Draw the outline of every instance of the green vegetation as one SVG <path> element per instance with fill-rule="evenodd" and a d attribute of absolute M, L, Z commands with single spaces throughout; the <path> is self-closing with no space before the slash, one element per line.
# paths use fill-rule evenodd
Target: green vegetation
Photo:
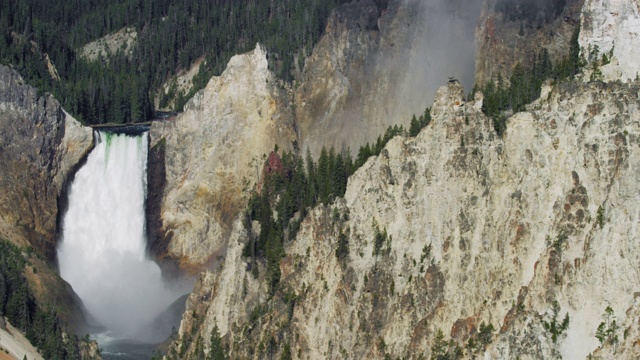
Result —
<path fill-rule="evenodd" d="M 3 1 L 0 6 L 0 63 L 14 65 L 30 84 L 42 91 L 52 92 L 67 110 L 86 123 L 133 122 L 147 119 L 153 116 L 153 91 L 181 69 L 188 69 L 199 58 L 206 59 L 194 80 L 194 90 L 188 94 L 175 94 L 179 99 L 175 110 L 180 110 L 186 101 L 196 91 L 204 87 L 211 76 L 221 73 L 231 56 L 251 50 L 258 41 L 268 48 L 270 68 L 281 78 L 289 82 L 296 55 L 307 55 L 322 35 L 330 11 L 347 0 L 221 1 L 188 0 L 179 2 L 171 0 L 109 0 L 52 2 L 43 0 Z M 129 58 L 119 51 L 111 55 L 111 61 L 105 64 L 100 61 L 90 62 L 79 57 L 75 50 L 90 42 L 128 26 L 134 26 L 138 32 L 138 44 Z M 61 80 L 54 80 L 48 71 L 44 54 L 48 55 L 60 75 Z M 161 104 L 167 101 L 166 97 L 159 100 Z"/>
<path fill-rule="evenodd" d="M 478 338 L 481 344 L 485 346 L 491 343 L 492 339 L 493 333 L 495 330 L 494 326 L 490 323 L 488 325 L 483 321 L 480 325 L 479 329 Z"/>
<path fill-rule="evenodd" d="M 599 81 L 603 79 L 603 75 L 600 66 L 609 65 L 613 56 L 614 47 L 611 48 L 608 53 L 604 52 L 600 58 L 600 50 L 598 45 L 593 46 L 593 48 L 590 44 L 587 52 L 589 60 L 589 62 L 591 65 L 590 81 Z"/>
<path fill-rule="evenodd" d="M 209 342 L 209 351 L 205 355 L 205 341 L 200 334 L 196 337 L 196 333 L 201 324 L 196 324 L 191 327 L 191 333 L 186 335 L 182 340 L 178 353 L 173 347 L 165 357 L 169 359 L 206 360 L 224 360 L 228 359 L 229 347 L 223 341 L 214 318 L 214 327 L 213 327 Z M 187 356 L 187 351 L 193 343 L 195 337 L 195 345 L 191 354 Z M 161 359 L 162 355 L 158 352 L 153 355 L 152 359 Z M 194 311 L 193 315 L 194 319 L 198 319 Z"/>
<path fill-rule="evenodd" d="M 597 223 L 601 229 L 604 227 L 604 209 L 601 204 L 598 209 L 597 211 L 596 220 Z"/>
<path fill-rule="evenodd" d="M 282 352 L 281 357 L 280 355 L 280 360 L 290 360 L 292 359 L 292 355 L 289 343 L 286 343 Z"/>
<path fill-rule="evenodd" d="M 360 148 L 356 160 L 352 160 L 349 152 L 338 153 L 333 149 L 322 148 L 317 164 L 313 159 L 308 149 L 305 162 L 299 154 L 286 152 L 277 157 L 281 163 L 276 167 L 280 170 L 264 173 L 261 191 L 255 191 L 251 194 L 245 216 L 245 228 L 251 232 L 252 221 L 260 222 L 260 234 L 255 238 L 251 238 L 244 248 L 243 255 L 250 258 L 266 260 L 266 276 L 270 290 L 274 291 L 280 280 L 280 261 L 284 255 L 284 245 L 286 241 L 295 238 L 302 219 L 306 216 L 309 209 L 321 203 L 328 205 L 337 197 L 342 197 L 345 193 L 348 178 L 372 156 L 378 155 L 390 140 L 397 135 L 407 135 L 406 130 L 401 126 L 396 125 L 388 127 L 383 136 L 379 136 L 373 145 L 368 143 Z M 340 233 L 336 256 L 343 261 L 349 254 L 347 234 Z M 384 230 L 379 236 L 373 253 L 377 254 L 386 242 L 389 249 L 391 240 Z M 430 109 L 426 109 L 420 119 L 430 119 Z M 421 120 L 418 131 L 430 122 Z M 334 222 L 340 220 L 340 214 L 334 211 Z M 348 220 L 348 214 L 344 214 L 343 220 Z M 277 146 L 273 153 L 278 151 Z M 254 266 L 251 271 L 258 268 Z M 273 215 L 277 212 L 277 218 Z"/>
<path fill-rule="evenodd" d="M 553 316 L 551 322 L 544 321 L 543 325 L 545 329 L 551 333 L 551 337 L 554 344 L 557 342 L 558 337 L 564 333 L 567 329 L 569 325 L 570 319 L 567 312 L 561 323 L 558 322 L 559 305 L 557 301 L 554 301 L 552 306 L 553 310 Z"/>
<path fill-rule="evenodd" d="M 492 337 L 495 330 L 494 326 L 490 323 L 487 325 L 484 321 L 480 324 L 479 331 L 474 336 L 470 337 L 467 343 L 467 348 L 472 356 L 477 353 L 484 350 L 492 341 Z"/>
<path fill-rule="evenodd" d="M 217 324 L 214 324 L 211 335 L 208 354 L 205 355 L 204 343 L 202 337 L 198 335 L 193 353 L 185 359 L 194 360 L 224 360 L 228 359 L 228 355 L 229 349 L 224 344 L 218 330 Z M 184 358 L 187 347 L 184 342 L 181 351 L 180 358 Z M 178 357 L 171 353 L 166 358 L 173 359 L 177 359 Z M 161 355 L 157 353 L 157 359 L 162 359 Z"/>
<path fill-rule="evenodd" d="M 341 232 L 339 236 L 338 237 L 338 245 L 336 249 L 336 258 L 341 262 L 339 263 L 344 264 L 344 262 L 347 258 L 349 255 L 350 250 L 349 245 L 349 243 L 347 235 Z"/>
<path fill-rule="evenodd" d="M 280 276 L 279 260 L 284 256 L 284 242 L 295 237 L 300 223 L 309 209 L 319 203 L 329 204 L 336 197 L 344 194 L 348 177 L 354 170 L 353 162 L 349 154 L 336 154 L 333 149 L 329 151 L 323 149 L 316 164 L 308 151 L 307 156 L 306 172 L 302 157 L 293 153 L 284 152 L 281 157 L 282 170 L 266 174 L 263 180 L 261 192 L 254 192 L 249 200 L 245 226 L 249 229 L 253 220 L 260 222 L 261 228 L 259 236 L 248 243 L 244 250 L 244 255 L 252 258 L 259 257 L 265 258 L 267 262 L 267 278 L 272 291 L 279 282 Z M 295 213 L 299 213 L 298 219 L 294 219 Z M 277 220 L 273 215 L 277 211 Z"/>
<path fill-rule="evenodd" d="M 578 41 L 579 27 L 577 27 L 572 37 L 569 55 L 564 59 L 554 66 L 546 49 L 534 56 L 531 66 L 527 68 L 521 64 L 517 64 L 509 80 L 509 87 L 505 83 L 500 75 L 496 82 L 490 79 L 480 90 L 484 93 L 483 112 L 493 119 L 494 127 L 497 134 L 501 136 L 507 128 L 505 111 L 523 111 L 525 106 L 540 97 L 542 83 L 548 79 L 563 80 L 578 74 L 585 62 L 580 56 L 580 50 Z M 477 86 L 473 92 L 478 89 Z"/>
<path fill-rule="evenodd" d="M 409 136 L 415 137 L 419 134 L 420 130 L 427 126 L 431 121 L 431 109 L 430 107 L 424 110 L 426 111 L 418 118 L 414 115 L 411 120 L 410 125 L 409 132 Z"/>
<path fill-rule="evenodd" d="M 601 345 L 608 343 L 614 345 L 614 346 L 618 343 L 619 339 L 617 334 L 618 326 L 616 322 L 614 313 L 613 309 L 608 305 L 603 315 L 602 315 L 605 321 L 601 322 L 598 327 L 596 333 L 596 337 L 599 341 Z"/>
<path fill-rule="evenodd" d="M 391 360 L 392 358 L 390 354 L 385 350 L 387 350 L 387 346 L 384 340 L 384 338 L 380 337 L 379 336 L 377 347 L 378 347 L 378 351 L 382 354 L 384 354 L 384 359 L 387 360 Z"/>
<path fill-rule="evenodd" d="M 424 260 L 429 260 L 430 258 L 432 248 L 432 244 L 430 243 L 424 245 L 420 259 L 420 264 L 423 264 Z"/>
<path fill-rule="evenodd" d="M 431 360 L 451 360 L 458 359 L 462 358 L 464 354 L 461 348 L 451 339 L 447 342 L 444 338 L 444 333 L 439 328 L 435 336 L 431 349 Z"/>
<path fill-rule="evenodd" d="M 227 357 L 228 350 L 223 343 L 218 330 L 217 324 L 214 324 L 214 327 L 212 331 L 210 342 L 210 348 L 209 355 L 206 360 L 225 360 L 229 357 Z"/>
<path fill-rule="evenodd" d="M 565 7 L 565 0 L 521 0 L 517 1 L 511 0 L 498 0 L 495 6 L 495 10 L 504 14 L 506 21 L 515 21 L 526 22 L 531 27 L 533 26 L 540 27 L 546 22 L 550 22 L 557 18 L 563 11 Z"/>
<path fill-rule="evenodd" d="M 374 240 L 373 255 L 376 256 L 380 255 L 381 250 L 384 244 L 387 244 L 387 249 L 386 253 L 388 254 L 390 251 L 390 247 L 392 238 L 387 234 L 386 228 L 381 231 L 375 219 L 373 219 L 372 228 L 374 232 Z"/>
<path fill-rule="evenodd" d="M 564 233 L 560 233 L 555 240 L 552 245 L 554 249 L 559 256 L 561 256 L 564 244 L 566 243 L 568 239 L 568 235 Z"/>
<path fill-rule="evenodd" d="M 494 128 L 500 136 L 506 129 L 506 119 L 502 112 L 506 110 L 520 111 L 524 110 L 524 106 L 539 97 L 543 81 L 551 75 L 553 70 L 547 50 L 543 50 L 541 54 L 537 56 L 531 69 L 526 69 L 520 64 L 516 65 L 512 75 L 509 80 L 510 85 L 507 87 L 504 83 L 501 76 L 498 77 L 497 84 L 490 80 L 482 89 L 484 95 L 483 108 L 483 112 L 494 119 Z"/>
<path fill-rule="evenodd" d="M 360 147 L 356 160 L 354 165 L 356 169 L 364 165 L 370 156 L 375 156 L 379 155 L 382 150 L 391 139 L 396 136 L 401 135 L 406 136 L 407 134 L 403 127 L 403 126 L 394 125 L 393 127 L 389 126 L 382 137 L 379 135 L 375 143 L 370 145 L 368 142 L 365 146 Z M 420 124 L 418 131 L 430 123 L 426 121 Z M 430 107 L 425 112 L 430 117 Z"/>
<path fill-rule="evenodd" d="M 195 350 L 194 348 L 193 355 L 188 358 L 192 359 L 205 359 L 204 349 L 203 344 L 202 338 L 203 337 L 199 336 L 196 341 Z"/>
<path fill-rule="evenodd" d="M 0 239 L 0 316 L 5 316 L 11 324 L 22 331 L 33 345 L 37 347 L 45 359 L 80 359 L 77 336 L 66 333 L 68 340 L 63 339 L 64 328 L 58 319 L 54 309 L 38 305 L 23 274 L 28 263 L 29 251 L 25 251 L 6 241 Z"/>

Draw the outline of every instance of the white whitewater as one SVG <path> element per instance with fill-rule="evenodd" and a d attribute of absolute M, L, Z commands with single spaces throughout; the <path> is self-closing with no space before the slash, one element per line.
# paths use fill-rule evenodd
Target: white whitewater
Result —
<path fill-rule="evenodd" d="M 61 276 L 70 284 L 82 300 L 86 308 L 99 324 L 107 328 L 113 337 L 152 341 L 158 340 L 158 334 L 149 334 L 148 325 L 179 296 L 164 285 L 158 265 L 147 257 L 144 204 L 146 196 L 146 169 L 148 146 L 147 132 L 137 137 L 99 132 L 95 132 L 96 146 L 89 155 L 86 163 L 76 174 L 69 193 L 68 209 L 63 220 L 63 234 L 58 250 L 58 259 Z"/>

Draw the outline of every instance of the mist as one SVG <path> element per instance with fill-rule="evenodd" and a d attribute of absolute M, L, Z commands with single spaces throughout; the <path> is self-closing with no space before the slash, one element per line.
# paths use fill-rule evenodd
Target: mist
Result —
<path fill-rule="evenodd" d="M 145 213 L 144 206 L 146 191 L 147 134 L 135 137 L 105 133 L 95 133 L 96 146 L 89 156 L 85 165 L 77 172 L 69 192 L 69 206 L 63 220 L 62 238 L 58 250 L 58 259 L 61 276 L 70 283 L 83 302 L 87 310 L 98 325 L 107 329 L 109 338 L 132 339 L 139 341 L 156 342 L 164 340 L 171 332 L 171 324 L 158 327 L 150 326 L 176 299 L 190 290 L 186 284 L 166 284 L 162 278 L 160 268 L 146 255 Z"/>
<path fill-rule="evenodd" d="M 406 81 L 407 88 L 425 92 L 427 98 L 432 101 L 437 89 L 451 79 L 455 79 L 461 82 L 467 92 L 471 91 L 474 84 L 475 70 L 475 32 L 480 16 L 482 8 L 482 0 L 463 1 L 459 0 L 409 0 L 409 5 L 418 14 L 417 25 L 417 35 L 411 47 L 410 71 Z"/>
<path fill-rule="evenodd" d="M 297 114 L 302 148 L 308 148 L 314 156 L 318 157 L 323 147 L 345 150 L 350 149 L 352 156 L 356 156 L 359 147 L 375 141 L 392 124 L 408 126 L 413 115 L 418 115 L 433 104 L 435 92 L 452 78 L 459 80 L 468 92 L 473 88 L 475 73 L 475 35 L 484 0 L 394 0 L 377 2 L 378 17 L 361 15 L 372 14 L 373 1 L 352 2 L 339 8 L 335 23 L 327 37 L 331 42 L 320 42 L 315 55 L 305 61 L 306 80 L 298 90 Z"/>

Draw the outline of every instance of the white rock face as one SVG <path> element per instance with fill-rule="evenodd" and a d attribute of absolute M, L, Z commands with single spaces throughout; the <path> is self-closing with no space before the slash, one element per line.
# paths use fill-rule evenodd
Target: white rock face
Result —
<path fill-rule="evenodd" d="M 193 89 L 193 79 L 198 73 L 202 64 L 206 64 L 206 59 L 203 57 L 196 60 L 189 69 L 185 69 L 180 71 L 165 82 L 156 93 L 154 106 L 159 110 L 166 111 L 172 111 L 175 107 L 176 98 L 170 99 L 167 103 L 164 108 L 160 108 L 160 99 L 171 91 L 172 87 L 176 94 L 187 94 Z"/>
<path fill-rule="evenodd" d="M 158 233 L 158 241 L 152 240 L 154 252 L 191 264 L 202 264 L 224 249 L 233 220 L 243 206 L 242 191 L 255 182 L 263 161 L 262 155 L 269 152 L 277 142 L 286 151 L 296 139 L 303 153 L 308 148 L 316 158 L 323 146 L 333 147 L 339 151 L 349 147 L 355 155 L 360 145 L 376 139 L 391 124 L 408 124 L 413 114 L 421 114 L 430 103 L 437 86 L 452 76 L 471 81 L 473 57 L 472 33 L 478 14 L 462 0 L 432 2 L 391 0 L 383 11 L 381 2 L 366 0 L 345 4 L 332 13 L 325 34 L 306 61 L 300 78 L 301 84 L 287 96 L 267 69 L 265 50 L 257 49 L 254 53 L 233 57 L 223 75 L 212 80 L 201 94 L 196 95 L 183 114 L 174 122 L 153 125 L 151 136 L 153 144 L 166 144 L 166 159 L 159 160 L 166 166 L 166 190 L 156 191 L 153 185 L 150 194 L 163 193 L 156 216 L 162 224 L 149 226 L 151 233 Z M 156 163 L 152 150 L 150 165 Z M 445 47 L 447 51 L 431 51 Z"/>
<path fill-rule="evenodd" d="M 635 293 L 640 287 L 640 236 L 637 228 L 640 223 L 640 105 L 638 84 L 570 83 L 548 89 L 550 95 L 510 118 L 504 140 L 495 136 L 490 121 L 472 103 L 466 104 L 462 86 L 454 82 L 436 92 L 432 123 L 415 138 L 394 138 L 378 157 L 372 158 L 350 178 L 346 195 L 329 207 L 317 206 L 304 220 L 296 240 L 286 245 L 286 256 L 281 262 L 281 289 L 268 302 L 242 260 L 240 248 L 246 236 L 241 226 L 234 227 L 232 243 L 220 272 L 203 275 L 188 303 L 175 350 L 184 342 L 193 351 L 196 342 L 193 333 L 207 340 L 215 322 L 230 342 L 233 357 L 258 357 L 280 353 L 287 342 L 292 352 L 312 359 L 334 357 L 367 358 L 432 356 L 438 330 L 464 349 L 465 357 L 540 359 L 547 358 L 583 359 L 600 346 L 595 334 L 606 307 L 611 305 L 620 325 L 638 326 L 626 319 L 627 308 L 634 319 L 638 316 Z M 490 335 L 491 343 L 474 350 L 465 347 L 470 339 L 475 339 L 483 322 L 496 328 Z M 349 255 L 342 261 L 335 255 L 341 233 L 347 235 Z M 634 330 L 623 340 L 622 328 L 618 334 L 627 355 L 639 333 Z M 554 338 L 551 323 L 559 328 L 566 313 L 570 324 Z M 388 234 L 375 255 L 376 233 Z"/>
<path fill-rule="evenodd" d="M 227 339 L 234 358 L 277 356 L 288 343 L 292 352 L 312 359 L 336 357 L 354 358 L 415 357 L 434 355 L 438 331 L 463 349 L 465 357 L 540 359 L 545 358 L 583 359 L 591 353 L 602 358 L 637 358 L 636 342 L 640 340 L 637 329 L 640 262 L 640 209 L 640 85 L 636 83 L 583 83 L 545 84 L 542 98 L 511 118 L 503 139 L 496 137 L 490 121 L 481 112 L 482 95 L 475 96 L 476 103 L 466 103 L 463 88 L 455 81 L 438 90 L 432 112 L 433 122 L 415 138 L 394 138 L 378 157 L 372 158 L 350 178 L 346 196 L 333 204 L 314 208 L 303 221 L 296 239 L 286 245 L 286 256 L 281 262 L 281 289 L 271 298 L 261 278 L 255 279 L 241 253 L 248 236 L 239 219 L 227 228 L 229 245 L 219 270 L 202 274 L 188 301 L 174 352 L 184 344 L 190 354 L 196 350 L 198 336 L 208 340 L 215 324 Z M 244 133 L 232 127 L 243 120 L 235 112 L 260 108 L 262 94 L 273 94 L 273 89 L 235 74 L 234 67 L 247 62 L 251 79 L 260 79 L 262 66 L 251 57 L 234 60 L 221 79 L 217 79 L 188 107 L 192 113 L 177 120 L 174 131 L 165 130 L 167 151 L 180 151 L 166 164 L 169 184 L 162 218 L 173 236 L 170 254 L 190 256 L 203 261 L 220 249 L 224 223 L 213 219 L 218 207 L 199 198 L 198 191 L 204 188 L 206 194 L 225 194 L 232 186 L 215 188 L 222 177 L 240 169 L 251 176 L 253 170 L 235 159 L 251 160 L 259 151 L 237 156 L 242 146 L 231 147 L 235 165 L 227 165 L 228 172 L 215 167 L 230 157 L 218 158 L 220 136 L 200 138 L 201 131 L 209 135 L 208 114 L 220 114 L 230 122 L 212 121 L 232 140 Z M 586 1 L 582 16 L 581 47 L 598 46 L 602 55 L 614 44 L 612 63 L 601 67 L 605 79 L 634 78 L 639 65 L 633 51 L 639 1 Z M 601 347 L 595 335 L 606 307 L 611 306 L 621 327 L 616 333 L 620 346 L 609 343 Z M 492 325 L 487 342 L 472 349 L 466 347 L 470 340 L 479 342 L 482 323 Z M 348 238 L 349 255 L 339 260 L 336 253 L 342 233 Z M 336 97 L 318 96 L 339 108 L 347 99 L 338 92 Z M 240 79 L 240 88 L 246 103 L 233 99 L 234 80 Z M 246 129 L 264 129 L 257 120 L 244 125 Z M 374 247 L 380 233 L 387 233 L 377 252 Z M 219 103 L 207 111 L 205 98 Z M 302 124 L 309 135 L 317 124 Z M 332 84 L 319 90 L 349 88 Z M 335 71 L 336 84 L 345 80 Z M 566 329 L 561 326 L 564 317 L 570 320 Z M 243 146 L 261 142 L 241 140 Z M 199 160 L 203 148 L 208 157 Z M 300 99 L 304 86 L 295 95 Z"/>
<path fill-rule="evenodd" d="M 42 355 L 38 351 L 21 332 L 10 324 L 5 327 L 0 327 L 0 347 L 2 347 L 2 351 L 6 353 L 9 359 L 21 359 L 28 358 L 36 360 L 43 360 Z M 3 317 L 2 321 L 4 321 Z"/>
<path fill-rule="evenodd" d="M 119 52 L 128 57 L 130 57 L 137 43 L 138 37 L 138 33 L 134 27 L 125 27 L 116 32 L 103 37 L 87 44 L 78 50 L 79 55 L 90 61 L 95 61 L 99 60 L 104 62 L 108 62 L 112 56 Z"/>
<path fill-rule="evenodd" d="M 225 264 L 216 272 L 202 272 L 197 280 L 193 291 L 188 298 L 186 304 L 187 308 L 195 311 L 185 311 L 179 331 L 180 338 L 194 333 L 193 328 L 205 339 L 209 339 L 214 325 L 218 326 L 221 335 L 230 333 L 234 322 L 246 322 L 253 307 L 266 301 L 267 288 L 259 283 L 247 270 L 246 264 L 242 259 L 242 252 L 246 238 L 242 222 L 237 220 L 233 225 L 233 231 L 229 240 Z M 192 315 L 197 314 L 197 319 Z"/>
<path fill-rule="evenodd" d="M 164 122 L 154 122 L 150 132 L 152 146 L 160 144 L 165 147 L 166 158 L 160 159 L 166 175 L 166 188 L 149 190 L 163 192 L 160 215 L 167 242 L 166 253 L 175 259 L 183 259 L 183 265 L 201 265 L 212 259 L 218 252 L 224 252 L 234 219 L 244 207 L 244 191 L 253 187 L 263 163 L 263 155 L 273 150 L 275 144 L 280 144 L 281 149 L 290 149 L 295 138 L 292 116 L 284 95 L 276 84 L 276 78 L 269 72 L 265 51 L 258 45 L 253 52 L 233 57 L 222 75 L 211 79 L 206 88 L 196 94 L 185 107 L 185 112 L 175 119 Z M 153 148 L 150 157 L 154 157 Z"/>
<path fill-rule="evenodd" d="M 620 80 L 624 81 L 636 79 L 640 70 L 640 19 L 640 0 L 586 0 L 583 9 L 581 17 L 581 30 L 579 42 L 586 59 L 592 62 L 597 59 L 601 61 L 604 53 L 608 56 L 612 53 L 611 63 L 600 68 L 605 80 Z M 597 46 L 598 54 L 595 59 L 589 59 L 589 55 Z"/>

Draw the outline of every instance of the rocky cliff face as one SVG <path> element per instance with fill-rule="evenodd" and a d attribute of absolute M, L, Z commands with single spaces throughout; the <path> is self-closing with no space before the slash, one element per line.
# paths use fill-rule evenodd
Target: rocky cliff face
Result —
<path fill-rule="evenodd" d="M 481 85 L 492 79 L 496 81 L 500 75 L 507 83 L 516 64 L 530 65 L 531 60 L 543 49 L 547 49 L 553 62 L 556 63 L 569 54 L 571 37 L 575 30 L 580 24 L 581 7 L 586 0 L 546 1 L 528 2 L 529 4 L 538 3 L 564 4 L 560 13 L 545 16 L 544 10 L 534 14 L 521 14 L 520 11 L 527 2 L 518 0 L 512 1 L 484 0 L 480 23 L 476 31 L 476 58 L 475 83 Z M 508 11 L 503 7 L 497 6 L 498 3 L 512 3 L 514 10 Z"/>
<path fill-rule="evenodd" d="M 617 0 L 586 0 L 581 18 L 582 32 L 579 40 L 584 57 L 592 67 L 597 65 L 605 80 L 619 80 L 626 81 L 638 78 L 640 69 L 640 50 L 637 45 L 640 41 L 640 1 L 636 0 L 621 1 Z"/>
<path fill-rule="evenodd" d="M 63 193 L 69 177 L 93 145 L 92 129 L 82 126 L 62 109 L 58 101 L 48 94 L 44 95 L 38 94 L 35 89 L 27 85 L 16 71 L 6 66 L 0 66 L 0 238 L 22 247 L 32 246 L 40 256 L 30 256 L 30 268 L 24 274 L 39 304 L 46 305 L 54 304 L 62 320 L 70 324 L 82 324 L 83 320 L 78 300 L 70 286 L 61 279 L 54 268 L 59 213 L 64 207 Z"/>
<path fill-rule="evenodd" d="M 391 124 L 408 124 L 412 115 L 422 113 L 431 101 L 436 86 L 446 81 L 449 76 L 471 79 L 473 63 L 472 35 L 478 12 L 461 1 L 380 1 L 366 0 L 349 3 L 335 10 L 328 22 L 326 33 L 307 60 L 299 79 L 292 86 L 279 84 L 267 68 L 266 53 L 261 49 L 232 59 L 222 76 L 212 79 L 207 88 L 197 95 L 175 121 L 153 124 L 151 132 L 152 145 L 149 170 L 150 198 L 147 204 L 151 247 L 156 256 L 176 260 L 183 266 L 200 266 L 224 253 L 233 222 L 246 200 L 242 194 L 256 183 L 264 156 L 277 144 L 284 150 L 292 149 L 294 141 L 303 153 L 308 148 L 316 158 L 323 146 L 356 152 L 359 146 L 374 141 Z"/>
<path fill-rule="evenodd" d="M 472 37 L 479 11 L 479 1 L 400 1 L 376 2 L 368 0 L 349 3 L 336 9 L 329 19 L 325 34 L 306 61 L 300 80 L 301 85 L 296 88 L 294 101 L 302 146 L 317 156 L 323 146 L 345 149 L 349 146 L 354 153 L 367 142 L 373 142 L 390 124 L 408 124 L 413 114 L 421 114 L 430 103 L 438 86 L 446 81 L 448 76 L 459 78 L 472 86 L 473 46 Z"/>
<path fill-rule="evenodd" d="M 482 95 L 476 94 L 475 101 L 466 102 L 463 87 L 455 80 L 436 92 L 432 123 L 415 138 L 397 137 L 390 142 L 378 157 L 372 158 L 350 178 L 346 195 L 332 204 L 311 209 L 295 239 L 285 245 L 286 257 L 279 263 L 282 275 L 278 290 L 271 296 L 264 280 L 265 264 L 249 266 L 241 252 L 250 235 L 238 219 L 230 226 L 227 252 L 220 256 L 220 269 L 201 274 L 188 300 L 177 340 L 172 346 L 168 357 L 196 358 L 202 348 L 206 354 L 213 329 L 217 328 L 234 358 L 272 358 L 290 350 L 294 358 L 416 358 L 458 354 L 466 358 L 584 358 L 590 354 L 600 358 L 637 358 L 639 261 L 637 225 L 640 219 L 637 202 L 640 191 L 640 84 L 636 82 L 584 82 L 578 79 L 543 88 L 541 98 L 510 118 L 503 138 L 496 136 L 490 120 L 481 113 Z M 554 19 L 571 24 L 562 34 L 573 32 L 575 17 Z M 318 102 L 324 109 L 339 108 L 340 102 Z M 620 55 L 618 69 L 625 69 L 628 65 Z M 298 100 L 305 88 L 304 83 L 295 93 Z M 300 134 L 312 134 L 301 124 Z M 631 16 L 626 9 L 619 18 Z M 566 10 L 578 2 L 567 2 Z"/>
<path fill-rule="evenodd" d="M 5 66 L 0 66 L 0 162 L 2 170 L 0 174 L 0 236 L 24 246 L 28 243 L 50 259 L 55 259 L 55 238 L 60 197 L 68 177 L 76 166 L 91 148 L 93 143 L 92 130 L 82 126 L 61 108 L 59 102 L 50 95 L 38 95 L 36 90 L 26 84 L 17 72 Z"/>
<path fill-rule="evenodd" d="M 78 55 L 90 61 L 96 61 L 109 62 L 111 57 L 115 55 L 119 52 L 128 57 L 130 57 L 137 43 L 138 33 L 134 27 L 126 27 L 116 32 L 107 35 L 95 41 L 88 43 L 78 50 Z"/>
<path fill-rule="evenodd" d="M 200 266 L 224 253 L 233 222 L 246 203 L 244 195 L 257 181 L 264 154 L 268 154 L 277 143 L 284 150 L 291 150 L 296 139 L 293 117 L 285 92 L 267 67 L 266 53 L 259 45 L 253 52 L 233 57 L 223 75 L 211 79 L 208 85 L 187 104 L 184 112 L 174 120 L 153 123 L 150 133 L 151 145 L 149 169 L 152 197 L 148 207 L 152 250 L 157 256 L 178 259 L 183 267 Z"/>
<path fill-rule="evenodd" d="M 194 348 L 198 334 L 207 340 L 214 323 L 228 339 L 234 356 L 262 357 L 279 353 L 286 343 L 301 358 L 333 357 L 380 358 L 386 356 L 415 358 L 460 346 L 466 355 L 483 354 L 492 358 L 583 358 L 600 345 L 595 335 L 607 305 L 613 309 L 619 324 L 635 313 L 635 292 L 640 287 L 636 230 L 640 156 L 639 84 L 569 83 L 545 90 L 547 96 L 511 118 L 504 139 L 496 137 L 478 102 L 465 103 L 463 88 L 454 82 L 438 91 L 433 110 L 434 122 L 415 138 L 395 138 L 377 158 L 370 159 L 349 181 L 347 194 L 331 206 L 316 208 L 304 221 L 298 237 L 286 247 L 287 256 L 282 262 L 282 291 L 268 301 L 264 290 L 248 271 L 240 255 L 244 234 L 241 226 L 236 226 L 221 272 L 203 274 L 190 298 L 180 331 L 182 341 Z M 341 233 L 348 238 L 348 256 L 341 260 L 335 255 Z M 625 331 L 625 351 L 633 351 L 634 331 Z M 569 321 L 567 328 L 560 326 L 567 313 Z M 616 333 L 622 343 L 622 328 Z"/>

